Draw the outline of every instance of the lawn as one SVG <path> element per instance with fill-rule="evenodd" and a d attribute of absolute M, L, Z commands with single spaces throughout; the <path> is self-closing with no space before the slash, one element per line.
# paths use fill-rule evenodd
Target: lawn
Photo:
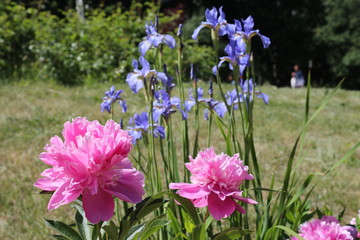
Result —
<path fill-rule="evenodd" d="M 85 116 L 91 120 L 98 120 L 103 123 L 110 117 L 107 113 L 101 113 L 99 105 L 104 91 L 108 89 L 108 84 L 91 86 L 67 87 L 44 83 L 4 85 L 0 88 L 0 193 L 0 239 L 49 239 L 50 232 L 45 227 L 43 218 L 57 219 L 70 223 L 74 210 L 69 206 L 64 206 L 51 212 L 46 211 L 50 195 L 39 195 L 33 184 L 46 167 L 37 157 L 52 135 L 60 135 L 63 123 L 78 116 Z M 258 98 L 255 105 L 255 142 L 265 184 L 269 182 L 272 172 L 276 174 L 278 180 L 282 176 L 292 147 L 304 121 L 303 117 L 306 89 L 277 88 L 272 86 L 263 86 L 259 89 L 270 96 L 270 104 L 265 106 Z M 323 172 L 338 160 L 360 139 L 360 96 L 359 91 L 351 91 L 339 90 L 326 108 L 308 129 L 303 150 L 300 157 L 303 161 L 298 172 L 300 178 L 312 172 Z M 317 178 L 318 185 L 313 196 L 313 209 L 324 204 L 332 208 L 336 214 L 340 212 L 344 203 L 347 207 L 343 223 L 347 223 L 351 217 L 354 217 L 360 207 L 360 149 L 349 160 L 338 168 L 333 174 Z M 116 108 L 115 119 L 125 118 L 125 124 L 131 115 L 145 110 L 141 96 L 132 94 L 125 85 L 116 84 L 117 89 L 121 88 L 127 90 L 122 95 L 128 101 L 129 113 L 121 114 L 120 108 Z M 324 88 L 313 88 L 311 94 L 311 113 L 315 110 L 329 90 Z M 219 131 L 214 131 L 212 135 L 212 143 L 218 152 L 226 150 Z M 200 146 L 204 148 L 206 144 L 206 127 L 204 127 L 201 136 Z M 180 136 L 174 140 L 180 145 Z M 179 121 L 174 121 L 180 130 Z M 205 120 L 200 123 L 206 126 Z M 227 89 L 233 87 L 228 84 Z M 190 118 L 190 126 L 193 124 Z"/>

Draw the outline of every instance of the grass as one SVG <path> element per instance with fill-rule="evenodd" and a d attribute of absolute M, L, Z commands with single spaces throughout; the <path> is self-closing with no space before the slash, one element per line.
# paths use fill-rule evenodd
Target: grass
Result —
<path fill-rule="evenodd" d="M 48 195 L 39 195 L 33 184 L 47 166 L 37 159 L 39 154 L 52 135 L 61 135 L 62 123 L 78 116 L 85 116 L 91 120 L 97 120 L 104 123 L 109 116 L 99 111 L 99 104 L 104 91 L 109 87 L 105 84 L 101 85 L 74 87 L 70 88 L 56 85 L 40 83 L 32 84 L 27 83 L 14 85 L 3 85 L 0 89 L 0 184 L 0 239 L 49 239 L 50 232 L 45 226 L 43 218 L 57 219 L 70 223 L 75 211 L 69 206 L 63 206 L 51 212 L 47 212 Z M 293 144 L 303 124 L 306 89 L 277 88 L 270 86 L 264 86 L 259 89 L 270 96 L 270 105 L 264 105 L 260 100 L 255 103 L 255 142 L 265 184 L 270 181 L 272 172 L 282 176 Z M 304 150 L 302 154 L 303 162 L 298 171 L 299 176 L 314 172 L 323 172 L 339 159 L 359 140 L 360 132 L 359 114 L 360 110 L 360 92 L 340 90 L 326 108 L 309 128 L 305 139 Z M 350 218 L 354 217 L 360 207 L 360 179 L 358 175 L 360 168 L 360 152 L 358 149 L 348 162 L 341 166 L 332 174 L 318 179 L 320 183 L 313 195 L 313 209 L 324 204 L 334 209 L 334 213 L 339 213 L 344 203 L 347 207 L 344 223 L 348 222 Z M 122 96 L 128 100 L 129 113 L 121 114 L 116 107 L 115 121 L 123 117 L 126 121 L 133 113 L 145 110 L 142 97 L 127 91 Z M 328 90 L 322 88 L 312 89 L 310 113 L 314 111 Z M 212 143 L 218 152 L 226 150 L 220 132 L 214 129 L 212 136 Z M 206 127 L 201 132 L 200 144 L 201 148 L 206 147 Z M 175 141 L 181 146 L 180 134 L 175 134 Z M 180 121 L 174 121 L 176 128 L 180 129 Z M 117 84 L 117 88 L 128 89 L 125 85 Z M 206 126 L 205 120 L 200 123 Z M 193 124 L 191 118 L 189 125 Z M 230 85 L 225 88 L 230 89 Z"/>

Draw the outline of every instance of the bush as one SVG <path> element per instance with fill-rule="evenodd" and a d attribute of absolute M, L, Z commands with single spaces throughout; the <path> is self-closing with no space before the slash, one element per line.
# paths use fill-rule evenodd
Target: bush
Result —
<path fill-rule="evenodd" d="M 7 1 L 0 9 L 0 22 L 5 23 L 0 25 L 0 71 L 3 77 L 12 79 L 17 78 L 41 79 L 47 81 L 53 79 L 60 83 L 68 85 L 106 81 L 114 82 L 125 81 L 126 74 L 132 70 L 131 60 L 138 58 L 138 46 L 145 34 L 144 22 L 154 21 L 159 7 L 151 3 L 133 3 L 128 12 L 118 8 L 106 12 L 101 9 L 88 10 L 85 20 L 80 20 L 75 10 L 66 11 L 63 18 L 56 16 L 47 11 L 40 11 L 30 8 L 26 9 L 22 6 Z M 203 68 L 214 60 L 206 60 L 209 55 L 210 47 L 193 45 L 194 41 L 190 40 L 185 43 L 184 56 L 189 60 L 183 64 L 187 72 L 191 63 L 199 63 L 199 78 L 208 78 L 212 70 Z M 180 11 L 170 17 L 160 13 L 159 18 L 160 23 L 173 22 L 180 18 Z M 176 56 L 164 49 L 164 60 L 170 64 L 176 62 Z M 171 74 L 175 74 L 176 65 L 174 64 L 168 67 Z M 169 34 L 174 34 L 177 27 L 172 26 Z M 151 53 L 146 57 L 151 59 Z"/>

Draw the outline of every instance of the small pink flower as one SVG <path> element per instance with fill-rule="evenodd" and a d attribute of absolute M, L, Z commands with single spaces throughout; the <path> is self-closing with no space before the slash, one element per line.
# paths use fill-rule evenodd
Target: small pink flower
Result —
<path fill-rule="evenodd" d="M 119 124 L 111 120 L 108 121 L 105 126 L 101 125 L 98 121 L 89 121 L 85 118 L 77 118 L 71 122 L 66 122 L 62 133 L 64 141 L 59 137 L 55 136 L 50 139 L 50 144 L 45 147 L 46 152 L 40 153 L 40 159 L 45 163 L 52 166 L 52 168 L 47 169 L 41 174 L 43 178 L 40 178 L 34 185 L 42 190 L 51 191 L 55 191 L 49 202 L 48 207 L 49 210 L 55 209 L 60 206 L 71 202 L 82 196 L 83 207 L 87 218 L 91 223 L 96 223 L 109 220 L 113 216 L 114 210 L 114 203 L 113 196 L 117 197 L 127 202 L 134 203 L 140 202 L 144 193 L 144 178 L 143 174 L 135 169 L 127 157 L 128 154 L 131 149 L 131 138 L 126 131 L 121 130 Z"/>
<path fill-rule="evenodd" d="M 190 162 L 185 164 L 187 168 L 191 173 L 191 183 L 170 183 L 170 189 L 178 189 L 177 194 L 193 201 L 195 207 L 204 207 L 208 206 L 208 210 L 213 217 L 218 220 L 228 217 L 236 210 L 241 213 L 245 213 L 245 209 L 236 202 L 236 200 L 251 204 L 257 204 L 257 202 L 249 198 L 242 197 L 242 191 L 239 191 L 239 187 L 244 181 L 253 179 L 252 175 L 248 173 L 248 169 L 239 158 L 238 153 L 231 157 L 225 154 L 217 155 L 212 147 L 198 153 L 198 156 L 194 159 L 190 157 Z"/>
<path fill-rule="evenodd" d="M 306 240 L 352 240 L 354 239 L 352 235 L 351 230 L 346 226 L 341 226 L 336 218 L 331 216 L 323 216 L 323 218 L 319 220 L 320 219 L 313 219 L 312 221 L 306 222 L 300 226 L 299 232 L 299 236 L 300 236 Z M 300 240 L 295 237 L 291 237 L 291 240 Z"/>

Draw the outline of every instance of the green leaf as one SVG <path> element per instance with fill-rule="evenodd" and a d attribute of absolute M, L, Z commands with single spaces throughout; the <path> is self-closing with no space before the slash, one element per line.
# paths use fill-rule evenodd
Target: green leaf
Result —
<path fill-rule="evenodd" d="M 140 235 L 138 238 L 138 240 L 146 240 L 153 234 L 163 227 L 167 225 L 169 222 L 169 221 L 162 219 L 154 219 L 147 223 L 144 229 L 142 230 Z"/>
<path fill-rule="evenodd" d="M 100 233 L 99 226 L 97 223 L 96 226 L 95 224 L 92 230 L 92 239 L 90 240 L 96 240 L 98 239 L 99 231 Z"/>
<path fill-rule="evenodd" d="M 346 205 L 343 205 L 343 209 L 338 216 L 338 218 L 337 218 L 339 221 L 340 223 L 345 213 L 346 209 Z"/>
<path fill-rule="evenodd" d="M 118 236 L 118 228 L 114 222 L 112 221 L 110 221 L 109 225 L 107 225 L 103 226 L 103 228 L 107 234 L 109 240 L 117 240 Z"/>
<path fill-rule="evenodd" d="M 74 205 L 77 210 L 75 217 L 76 223 L 77 226 L 80 234 L 83 240 L 91 240 L 92 238 L 93 225 L 86 219 L 85 214 L 83 209 L 80 205 L 76 204 Z"/>
<path fill-rule="evenodd" d="M 344 80 L 344 78 L 337 86 L 336 88 L 332 90 L 332 92 L 325 97 L 318 108 L 314 113 L 308 120 L 304 125 L 298 137 L 297 138 L 290 155 L 287 165 L 283 183 L 282 191 L 280 195 L 280 201 L 279 206 L 278 213 L 276 217 L 278 220 L 278 222 L 283 222 L 284 218 L 282 216 L 284 210 L 286 206 L 285 202 L 288 196 L 290 179 L 291 178 L 291 174 L 293 171 L 293 163 L 297 147 L 300 139 L 303 133 L 307 128 L 308 126 L 317 116 L 325 107 L 327 105 L 331 98 L 341 86 Z"/>
<path fill-rule="evenodd" d="M 316 175 L 322 175 L 320 176 L 324 175 L 320 173 L 313 173 L 309 175 L 308 176 L 298 191 L 291 199 L 287 204 L 286 208 L 290 207 L 294 202 L 300 198 L 305 191 L 308 186 L 311 182 L 312 178 Z"/>
<path fill-rule="evenodd" d="M 352 155 L 360 145 L 360 141 L 359 141 L 338 161 L 326 172 L 326 174 L 330 173 L 340 165 L 346 161 L 348 160 L 348 158 L 352 156 Z"/>
<path fill-rule="evenodd" d="M 193 230 L 195 226 L 195 225 L 188 213 L 183 209 L 181 209 L 181 213 L 183 218 L 183 223 L 185 227 L 186 232 L 187 232 L 191 233 Z"/>
<path fill-rule="evenodd" d="M 213 219 L 211 215 L 209 215 L 205 222 L 205 230 L 207 230 L 211 224 L 213 220 Z"/>
<path fill-rule="evenodd" d="M 172 198 L 179 202 L 180 204 L 186 211 L 190 216 L 193 221 L 195 225 L 199 225 L 200 223 L 199 215 L 198 215 L 197 211 L 192 202 L 188 199 L 182 197 L 172 192 L 168 192 L 167 194 Z"/>
<path fill-rule="evenodd" d="M 158 198 L 154 199 L 151 197 L 147 197 L 142 201 L 131 207 L 127 209 L 126 213 L 123 219 L 126 219 L 131 221 L 132 222 L 136 222 L 140 220 L 158 208 L 165 204 L 165 203 L 169 201 L 164 199 Z"/>
<path fill-rule="evenodd" d="M 202 224 L 195 226 L 195 227 L 192 232 L 191 239 L 193 240 L 206 239 L 206 235 L 205 226 L 204 224 Z"/>
<path fill-rule="evenodd" d="M 170 221 L 170 225 L 172 230 L 173 230 L 174 235 L 177 236 L 181 231 L 181 227 L 177 219 L 174 214 L 170 208 L 167 208 L 166 212 L 167 212 L 168 217 Z"/>
<path fill-rule="evenodd" d="M 141 223 L 143 224 L 136 225 L 134 226 L 130 229 L 126 238 L 126 240 L 132 240 L 138 237 L 141 232 L 145 226 L 145 223 Z"/>
<path fill-rule="evenodd" d="M 65 236 L 59 235 L 51 235 L 54 239 L 63 240 L 67 240 L 67 238 L 63 237 Z"/>
<path fill-rule="evenodd" d="M 50 228 L 56 231 L 61 234 L 64 237 L 67 239 L 72 240 L 82 240 L 82 239 L 78 232 L 77 232 L 72 228 L 66 224 L 62 222 L 45 219 L 45 224 Z"/>
<path fill-rule="evenodd" d="M 223 126 L 226 127 L 226 126 L 216 114 L 215 116 L 217 117 L 215 117 L 218 127 L 224 138 L 225 140 L 226 138 L 226 134 L 224 128 L 223 130 Z"/>
<path fill-rule="evenodd" d="M 213 240 L 234 240 L 239 238 L 242 236 L 249 234 L 250 232 L 249 230 L 245 230 L 238 228 L 234 227 L 225 230 L 219 233 L 214 236 Z"/>
<path fill-rule="evenodd" d="M 287 220 L 294 224 L 296 221 L 294 214 L 290 211 L 288 211 L 287 210 L 286 215 Z"/>
<path fill-rule="evenodd" d="M 127 209 L 125 215 L 121 221 L 120 226 L 120 230 L 118 239 L 124 239 L 128 234 L 129 229 L 136 223 L 145 217 L 156 209 L 164 205 L 164 204 L 169 201 L 164 199 L 158 198 L 154 198 L 154 196 L 159 196 L 163 194 L 163 192 L 161 192 L 151 197 L 147 197 L 142 201 Z"/>
<path fill-rule="evenodd" d="M 122 219 L 120 223 L 119 235 L 118 239 L 122 240 L 123 239 L 124 239 L 127 234 L 128 236 L 128 234 L 132 228 L 131 227 L 131 222 L 125 219 Z"/>
<path fill-rule="evenodd" d="M 269 229 L 265 236 L 265 240 L 271 239 L 271 240 L 274 238 L 268 238 L 270 237 L 272 232 L 277 228 L 283 230 L 287 233 L 291 235 L 289 236 L 294 236 L 298 238 L 300 240 L 306 240 L 304 239 L 295 232 L 287 227 L 279 225 L 277 226 L 275 226 Z"/>

